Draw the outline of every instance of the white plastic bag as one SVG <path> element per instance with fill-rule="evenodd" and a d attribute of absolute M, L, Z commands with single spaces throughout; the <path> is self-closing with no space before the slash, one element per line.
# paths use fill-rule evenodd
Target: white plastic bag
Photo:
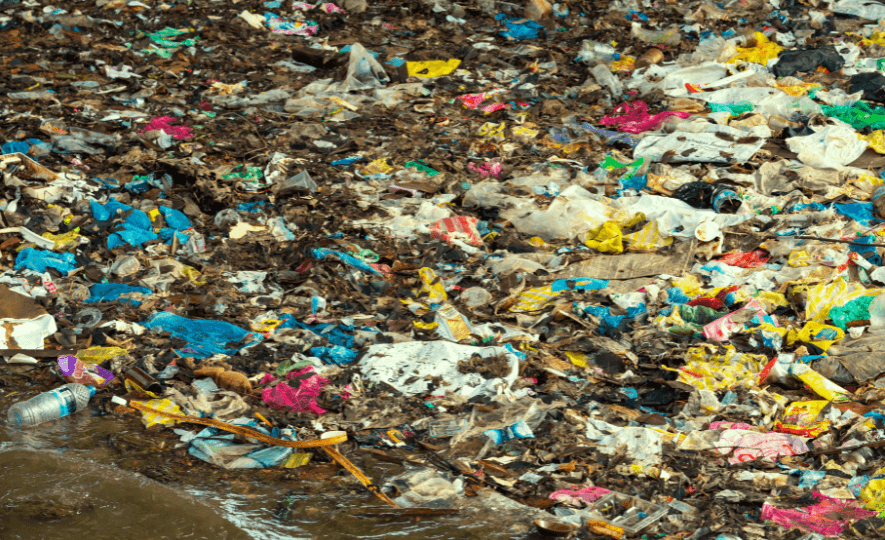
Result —
<path fill-rule="evenodd" d="M 427 342 L 414 342 L 371 345 L 358 364 L 366 381 L 385 382 L 408 396 L 416 395 L 429 391 L 431 382 L 428 376 L 440 379 L 433 392 L 455 394 L 470 397 L 480 395 L 495 396 L 499 386 L 509 387 L 518 377 L 519 365 L 518 357 L 504 347 L 477 347 L 441 341 Z M 458 369 L 458 361 L 472 358 L 473 354 L 488 358 L 503 355 L 509 363 L 509 371 L 505 377 L 488 379 L 477 373 L 461 373 Z"/>
<path fill-rule="evenodd" d="M 866 150 L 867 142 L 859 139 L 853 129 L 843 126 L 826 126 L 818 129 L 813 135 L 786 138 L 787 147 L 793 152 L 797 153 L 799 161 L 807 165 L 820 169 L 836 169 L 846 166 L 856 160 Z"/>

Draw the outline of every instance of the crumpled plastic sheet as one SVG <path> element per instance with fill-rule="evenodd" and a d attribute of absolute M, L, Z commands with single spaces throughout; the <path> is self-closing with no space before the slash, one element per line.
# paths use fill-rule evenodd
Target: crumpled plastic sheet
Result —
<path fill-rule="evenodd" d="M 320 359 L 327 363 L 341 366 L 353 362 L 358 356 L 357 352 L 338 345 L 324 346 L 312 347 L 307 351 L 310 355 Z"/>
<path fill-rule="evenodd" d="M 832 321 L 834 325 L 847 332 L 847 323 L 854 321 L 870 319 L 870 306 L 876 298 L 875 296 L 864 296 L 852 300 L 841 306 L 835 306 L 830 309 L 828 316 Z"/>
<path fill-rule="evenodd" d="M 723 430 L 720 438 L 715 448 L 723 455 L 731 455 L 726 460 L 731 464 L 737 464 L 762 458 L 767 458 L 775 462 L 779 457 L 806 454 L 809 449 L 803 438 L 787 434 L 771 432 L 767 433 L 760 433 L 743 429 L 728 429 Z"/>
<path fill-rule="evenodd" d="M 768 61 L 777 58 L 783 48 L 776 43 L 771 41 L 761 32 L 755 32 L 754 34 L 757 46 L 749 48 L 736 47 L 737 54 L 728 60 L 727 63 L 750 62 L 766 65 Z"/>
<path fill-rule="evenodd" d="M 178 236 L 180 243 L 185 244 L 191 237 L 181 232 L 192 228 L 190 221 L 183 213 L 177 210 L 159 205 L 158 210 L 169 226 L 160 230 L 158 235 L 154 230 L 152 222 L 147 213 L 119 202 L 113 196 L 103 205 L 91 200 L 90 205 L 94 218 L 98 221 L 106 221 L 114 218 L 123 213 L 132 211 L 123 223 L 123 229 L 108 235 L 107 244 L 108 249 L 125 244 L 139 246 L 145 242 L 161 238 L 165 239 L 167 244 L 171 244 L 173 235 Z"/>
<path fill-rule="evenodd" d="M 842 56 L 838 53 L 832 44 L 817 48 L 809 48 L 785 51 L 779 55 L 777 64 L 773 67 L 772 72 L 778 77 L 785 77 L 792 76 L 799 72 L 811 72 L 822 66 L 830 72 L 838 71 L 844 66 L 845 62 Z"/>
<path fill-rule="evenodd" d="M 611 490 L 596 486 L 589 486 L 585 487 L 572 489 L 562 489 L 552 492 L 549 498 L 555 501 L 573 506 L 583 506 L 582 502 L 588 504 L 597 500 L 610 493 Z"/>
<path fill-rule="evenodd" d="M 468 163 L 467 168 L 472 171 L 485 178 L 493 178 L 500 179 L 500 175 L 503 169 L 503 164 L 497 161 L 487 162 L 480 164 Z"/>
<path fill-rule="evenodd" d="M 823 114 L 830 117 L 835 118 L 852 126 L 854 129 L 859 130 L 869 127 L 876 129 L 885 129 L 885 107 L 874 107 L 867 103 L 859 101 L 851 105 L 832 106 L 822 105 Z"/>
<path fill-rule="evenodd" d="M 204 358 L 217 354 L 234 355 L 242 348 L 250 344 L 254 344 L 263 339 L 260 334 L 254 333 L 229 323 L 221 321 L 194 319 L 190 319 L 168 312 L 159 312 L 154 314 L 141 324 L 146 328 L 159 332 L 165 331 L 170 332 L 171 336 L 186 341 L 191 352 L 187 355 L 196 358 Z M 229 343 L 240 344 L 240 347 L 228 347 Z M 252 339 L 247 343 L 247 337 Z"/>
<path fill-rule="evenodd" d="M 685 365 L 675 370 L 678 374 L 677 381 L 690 385 L 701 390 L 717 391 L 737 384 L 747 387 L 752 387 L 768 360 L 764 355 L 755 355 L 737 352 L 734 347 L 728 346 L 724 354 L 708 354 L 707 350 L 701 347 L 692 348 L 687 351 Z M 665 369 L 674 370 L 666 367 Z"/>
<path fill-rule="evenodd" d="M 743 268 L 757 268 L 763 266 L 770 258 L 765 250 L 755 250 L 751 252 L 737 252 L 727 254 L 717 260 L 726 264 Z"/>
<path fill-rule="evenodd" d="M 40 250 L 33 248 L 25 248 L 17 255 L 14 268 L 18 270 L 25 268 L 41 273 L 45 272 L 47 268 L 53 268 L 65 274 L 72 272 L 78 268 L 74 253 L 55 253 L 50 251 Z"/>
<path fill-rule="evenodd" d="M 441 219 L 435 223 L 430 227 L 431 237 L 443 240 L 449 243 L 455 240 L 460 240 L 472 245 L 477 246 L 482 245 L 482 239 L 477 229 L 478 218 L 463 216 L 456 216 Z"/>
<path fill-rule="evenodd" d="M 277 385 L 262 389 L 262 399 L 268 406 L 299 412 L 320 415 L 327 412 L 317 404 L 316 399 L 330 382 L 327 378 L 317 374 L 312 366 L 305 366 L 302 370 L 288 372 L 285 377 L 286 382 L 281 382 Z M 259 384 L 266 384 L 278 380 L 268 373 L 264 375 Z"/>
<path fill-rule="evenodd" d="M 153 131 L 161 130 L 176 139 L 189 139 L 194 137 L 190 127 L 181 125 L 170 125 L 179 120 L 175 118 L 164 116 L 154 118 L 138 132 L 141 134 Z"/>
<path fill-rule="evenodd" d="M 676 111 L 665 111 L 654 115 L 650 115 L 647 110 L 649 105 L 643 101 L 635 101 L 631 103 L 624 103 L 616 107 L 611 115 L 605 116 L 599 122 L 604 125 L 612 125 L 617 126 L 618 131 L 636 134 L 655 129 L 669 117 L 687 118 L 692 115 L 686 112 Z"/>
<path fill-rule="evenodd" d="M 281 465 L 295 450 L 294 448 L 256 444 L 241 444 L 234 441 L 236 435 L 210 426 L 195 434 L 184 430 L 175 430 L 181 437 L 181 441 L 188 444 L 188 453 L 208 463 L 227 469 L 238 469 L 245 468 L 262 469 Z M 255 420 L 242 417 L 227 422 L 232 425 L 243 426 L 273 437 L 291 441 L 297 440 L 294 430 L 274 428 L 270 430 Z"/>
<path fill-rule="evenodd" d="M 828 497 L 814 491 L 815 505 L 795 508 L 778 508 L 768 503 L 763 504 L 760 516 L 760 521 L 771 521 L 787 528 L 795 527 L 807 532 L 811 532 L 831 536 L 837 536 L 842 534 L 848 526 L 850 522 L 874 516 L 876 513 L 862 508 L 854 500 L 842 500 Z"/>
<path fill-rule="evenodd" d="M 323 248 L 317 248 L 310 251 L 315 260 L 322 260 L 328 257 L 339 260 L 343 263 L 363 271 L 378 275 L 382 273 L 379 269 L 351 255 L 337 251 Z"/>
<path fill-rule="evenodd" d="M 288 21 L 275 14 L 267 11 L 264 15 L 267 25 L 272 32 L 281 34 L 296 35 L 306 37 L 315 35 L 319 29 L 319 24 L 311 21 L 295 20 L 297 21 Z"/>
<path fill-rule="evenodd" d="M 509 17 L 503 14 L 498 14 L 494 20 L 501 21 L 507 26 L 507 31 L 500 31 L 499 34 L 503 36 L 514 40 L 531 39 L 537 38 L 544 27 L 536 22 L 531 20 L 519 17 Z"/>
<path fill-rule="evenodd" d="M 108 302 L 120 300 L 124 302 L 128 302 L 136 306 L 142 303 L 142 297 L 149 296 L 152 292 L 150 289 L 117 283 L 98 283 L 90 287 L 90 296 L 82 301 L 86 303 Z"/>

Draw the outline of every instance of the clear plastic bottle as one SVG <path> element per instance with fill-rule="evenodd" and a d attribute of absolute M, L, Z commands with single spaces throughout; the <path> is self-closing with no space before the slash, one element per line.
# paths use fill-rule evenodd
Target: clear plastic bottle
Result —
<path fill-rule="evenodd" d="M 30 427 L 74 413 L 85 408 L 89 400 L 95 393 L 94 387 L 76 383 L 69 383 L 51 391 L 43 393 L 27 401 L 14 404 L 8 411 L 8 421 L 20 427 Z"/>
<path fill-rule="evenodd" d="M 620 59 L 621 56 L 613 46 L 603 43 L 585 39 L 582 43 L 582 48 L 576 60 L 588 63 L 602 62 L 609 63 Z"/>

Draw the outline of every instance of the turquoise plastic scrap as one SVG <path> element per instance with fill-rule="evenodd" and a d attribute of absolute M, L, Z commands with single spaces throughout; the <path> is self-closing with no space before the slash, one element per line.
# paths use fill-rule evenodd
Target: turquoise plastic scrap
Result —
<path fill-rule="evenodd" d="M 358 354 L 357 352 L 338 345 L 327 346 L 313 347 L 308 350 L 309 355 L 320 359 L 329 364 L 334 364 L 339 366 L 351 363 L 357 358 Z"/>
<path fill-rule="evenodd" d="M 77 269 L 77 266 L 74 253 L 57 253 L 50 251 L 40 250 L 33 248 L 25 248 L 17 255 L 14 268 L 18 270 L 25 268 L 41 273 L 45 272 L 47 268 L 53 268 L 61 272 L 66 275 Z"/>
<path fill-rule="evenodd" d="M 82 301 L 86 303 L 110 302 L 119 300 L 124 302 L 128 302 L 136 306 L 141 304 L 142 300 L 137 298 L 133 298 L 132 295 L 149 296 L 152 292 L 150 289 L 118 283 L 99 283 L 90 287 L 90 296 Z"/>
<path fill-rule="evenodd" d="M 508 30 L 499 32 L 499 34 L 505 37 L 516 40 L 529 39 L 534 39 L 538 37 L 541 30 L 543 30 L 543 26 L 532 20 L 515 17 L 508 17 L 503 14 L 498 14 L 495 19 L 502 22 L 507 26 Z"/>
<path fill-rule="evenodd" d="M 242 348 L 264 339 L 260 333 L 254 333 L 227 322 L 201 319 L 190 319 L 167 312 L 159 312 L 154 314 L 141 324 L 145 327 L 158 332 L 169 332 L 171 336 L 185 341 L 193 352 L 189 354 L 196 358 L 204 358 L 217 354 L 234 355 Z M 247 343 L 244 339 L 248 337 L 253 338 Z"/>
<path fill-rule="evenodd" d="M 868 127 L 875 129 L 885 129 L 885 107 L 872 107 L 867 103 L 858 101 L 854 105 L 846 106 L 821 106 L 823 114 L 830 117 L 836 118 L 850 125 L 855 129 L 858 130 Z"/>
<path fill-rule="evenodd" d="M 311 249 L 312 257 L 317 260 L 322 260 L 328 257 L 336 259 L 348 265 L 367 272 L 378 275 L 381 273 L 378 270 L 357 258 L 341 252 L 322 248 Z"/>
<path fill-rule="evenodd" d="M 748 100 L 732 104 L 716 103 L 709 103 L 710 107 L 713 112 L 727 112 L 733 116 L 736 116 L 753 110 L 753 106 Z"/>
<path fill-rule="evenodd" d="M 605 289 L 610 281 L 584 277 L 579 278 L 571 279 L 564 279 L 556 280 L 551 283 L 551 288 L 553 292 L 561 292 L 567 290 L 573 290 L 577 291 L 586 290 L 598 290 Z"/>
<path fill-rule="evenodd" d="M 847 323 L 859 320 L 865 320 L 870 318 L 870 314 L 869 307 L 876 297 L 874 296 L 864 296 L 850 301 L 842 306 L 835 306 L 830 309 L 829 316 L 834 325 L 847 332 Z"/>
<path fill-rule="evenodd" d="M 833 208 L 840 214 L 853 219 L 859 223 L 862 227 L 872 227 L 878 221 L 874 216 L 873 202 L 853 202 L 846 204 L 833 204 Z"/>

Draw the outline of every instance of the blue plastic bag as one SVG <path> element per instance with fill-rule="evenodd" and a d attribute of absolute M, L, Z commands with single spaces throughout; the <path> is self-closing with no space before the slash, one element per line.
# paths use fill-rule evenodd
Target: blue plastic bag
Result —
<path fill-rule="evenodd" d="M 65 274 L 67 274 L 77 269 L 77 266 L 74 254 L 70 253 L 55 253 L 51 251 L 40 250 L 33 248 L 24 248 L 18 255 L 15 262 L 15 270 L 19 270 L 25 268 L 41 273 L 45 272 L 47 268 L 53 268 Z"/>
<path fill-rule="evenodd" d="M 261 334 L 255 333 L 226 322 L 200 319 L 190 319 L 167 312 L 159 312 L 154 314 L 141 324 L 145 327 L 159 332 L 166 331 L 170 332 L 171 336 L 186 341 L 194 353 L 190 355 L 197 358 L 204 358 L 217 354 L 233 355 L 246 346 L 251 345 L 263 339 Z M 244 343 L 246 336 L 251 336 L 252 340 L 248 343 Z M 233 343 L 233 347 L 228 346 Z"/>

